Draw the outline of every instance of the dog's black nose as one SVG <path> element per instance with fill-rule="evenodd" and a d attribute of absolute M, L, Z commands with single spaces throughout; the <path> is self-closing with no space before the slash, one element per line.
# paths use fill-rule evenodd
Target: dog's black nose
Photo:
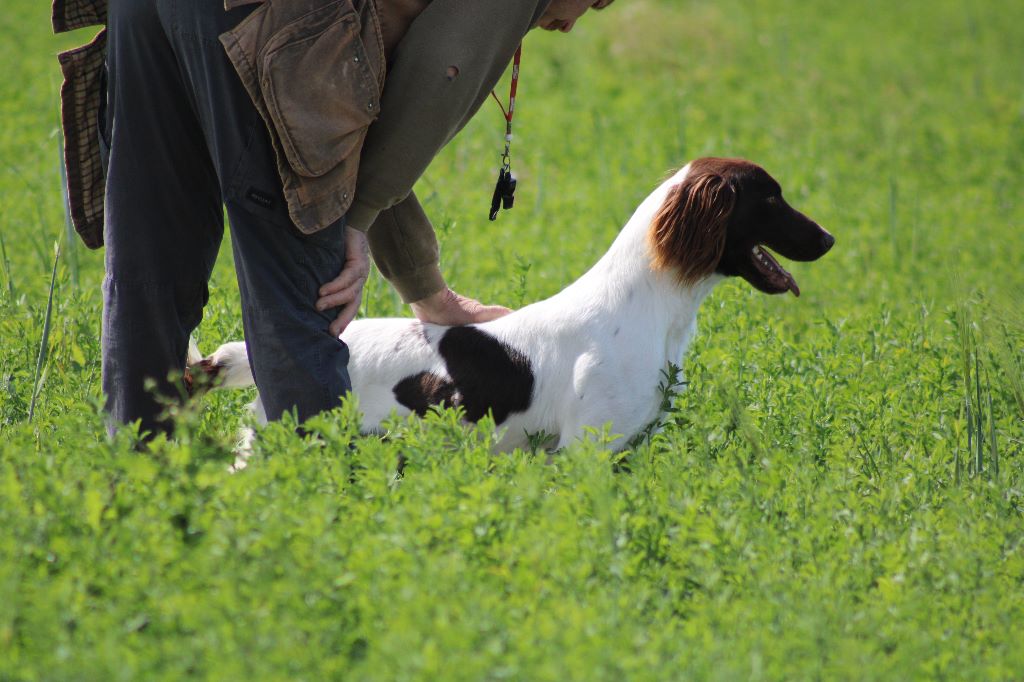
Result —
<path fill-rule="evenodd" d="M 826 252 L 831 249 L 835 242 L 834 236 L 826 232 L 821 239 L 823 251 Z"/>

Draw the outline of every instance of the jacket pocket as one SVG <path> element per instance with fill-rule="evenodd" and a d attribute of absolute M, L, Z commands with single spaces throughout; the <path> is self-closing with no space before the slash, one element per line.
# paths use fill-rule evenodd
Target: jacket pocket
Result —
<path fill-rule="evenodd" d="M 339 0 L 292 21 L 274 35 L 259 53 L 258 66 L 260 86 L 268 113 L 290 167 L 300 176 L 322 177 L 360 150 L 368 127 L 377 116 L 380 99 L 379 83 L 370 66 L 362 39 L 359 17 L 349 0 Z"/>

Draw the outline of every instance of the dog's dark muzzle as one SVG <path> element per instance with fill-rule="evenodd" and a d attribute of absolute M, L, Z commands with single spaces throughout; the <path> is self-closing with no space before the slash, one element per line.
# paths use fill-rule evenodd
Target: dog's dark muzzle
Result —
<path fill-rule="evenodd" d="M 822 257 L 831 249 L 835 242 L 835 237 L 801 212 L 787 205 L 786 210 L 780 218 L 775 229 L 769 230 L 771 238 L 762 242 L 769 248 L 785 258 L 795 261 L 813 261 Z"/>

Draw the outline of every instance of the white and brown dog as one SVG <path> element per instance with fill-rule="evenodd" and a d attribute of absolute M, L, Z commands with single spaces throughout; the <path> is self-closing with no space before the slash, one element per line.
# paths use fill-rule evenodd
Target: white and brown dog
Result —
<path fill-rule="evenodd" d="M 475 422 L 489 413 L 503 430 L 498 450 L 528 445 L 531 434 L 552 434 L 560 448 L 584 436 L 588 427 L 610 426 L 614 448 L 621 448 L 657 417 L 663 401 L 658 387 L 669 364 L 679 364 L 694 334 L 698 307 L 717 283 L 730 276 L 739 276 L 764 293 L 800 293 L 795 280 L 767 251 L 765 246 L 792 260 L 811 261 L 823 256 L 835 242 L 830 234 L 784 201 L 779 184 L 761 167 L 740 159 L 703 158 L 693 161 L 660 186 L 640 206 L 603 258 L 577 281 L 555 296 L 488 323 L 446 328 L 409 319 L 365 319 L 352 322 L 340 338 L 351 348 L 350 377 L 363 414 L 362 431 L 375 432 L 389 415 L 423 414 L 434 405 L 461 406 L 468 421 Z M 215 375 L 222 389 L 254 385 L 244 342 L 227 343 L 193 369 Z M 265 417 L 258 397 L 253 407 L 262 422 Z"/>

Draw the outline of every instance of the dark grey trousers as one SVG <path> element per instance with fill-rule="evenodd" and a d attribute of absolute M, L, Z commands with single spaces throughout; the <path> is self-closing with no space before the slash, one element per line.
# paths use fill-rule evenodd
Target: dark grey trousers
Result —
<path fill-rule="evenodd" d="M 344 264 L 344 220 L 312 236 L 301 234 L 289 220 L 267 128 L 224 53 L 216 37 L 242 20 L 252 8 L 224 12 L 221 0 L 109 0 L 108 105 L 100 133 L 109 151 L 106 205 L 103 341 L 103 384 L 109 414 L 115 424 L 141 420 L 142 428 L 152 433 L 171 430 L 162 403 L 180 398 L 188 337 L 200 322 L 208 294 L 207 286 L 222 238 L 226 205 L 242 305 L 242 319 L 255 379 L 270 420 L 294 408 L 301 420 L 337 405 L 350 386 L 347 348 L 327 331 L 338 310 L 315 311 L 318 287 L 338 275 Z"/>

